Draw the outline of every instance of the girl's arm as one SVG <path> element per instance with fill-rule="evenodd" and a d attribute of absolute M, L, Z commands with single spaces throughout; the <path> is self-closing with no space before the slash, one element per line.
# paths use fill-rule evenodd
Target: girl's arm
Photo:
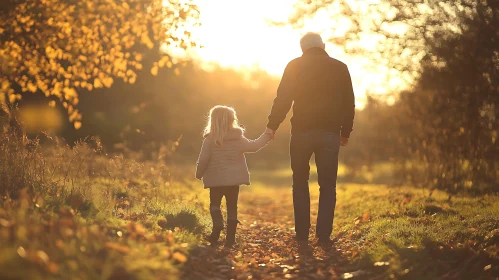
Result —
<path fill-rule="evenodd" d="M 212 141 L 211 137 L 206 137 L 203 142 L 201 150 L 198 158 L 196 172 L 196 179 L 197 179 L 201 180 L 208 165 L 209 160 L 210 160 L 212 148 L 211 146 L 213 141 Z"/>
<path fill-rule="evenodd" d="M 271 139 L 271 135 L 268 133 L 263 133 L 258 139 L 254 140 L 247 139 L 246 137 L 243 137 L 244 144 L 243 147 L 243 152 L 254 153 L 258 151 L 265 146 L 266 146 Z"/>

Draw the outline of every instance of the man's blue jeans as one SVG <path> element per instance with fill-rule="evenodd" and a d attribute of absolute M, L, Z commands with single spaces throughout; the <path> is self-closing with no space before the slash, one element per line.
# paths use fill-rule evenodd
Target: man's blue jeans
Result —
<path fill-rule="evenodd" d="M 317 220 L 316 235 L 320 238 L 329 238 L 332 232 L 332 228 L 336 201 L 336 184 L 338 165 L 338 159 L 340 143 L 340 138 L 338 134 L 332 132 L 322 131 L 310 131 L 306 132 L 293 133 L 291 137 L 290 148 L 291 166 L 293 173 L 293 197 L 296 235 L 298 239 L 304 239 L 308 238 L 310 226 L 310 207 L 309 180 L 310 167 L 309 162 L 313 153 L 315 155 L 315 159 L 318 175 L 318 183 L 320 187 L 319 206 Z"/>

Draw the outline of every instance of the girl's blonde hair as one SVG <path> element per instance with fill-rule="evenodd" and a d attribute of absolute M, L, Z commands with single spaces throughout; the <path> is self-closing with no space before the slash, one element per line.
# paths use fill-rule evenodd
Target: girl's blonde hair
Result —
<path fill-rule="evenodd" d="M 219 105 L 213 107 L 210 111 L 208 119 L 207 124 L 204 130 L 204 137 L 207 137 L 209 133 L 212 136 L 215 143 L 220 146 L 222 145 L 224 137 L 225 137 L 229 129 L 238 129 L 244 132 L 244 130 L 239 124 L 235 110 L 231 107 Z"/>

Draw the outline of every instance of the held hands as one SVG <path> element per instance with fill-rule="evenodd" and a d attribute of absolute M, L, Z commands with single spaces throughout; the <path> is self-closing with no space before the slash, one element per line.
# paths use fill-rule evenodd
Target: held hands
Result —
<path fill-rule="evenodd" d="M 350 138 L 344 137 L 340 137 L 340 146 L 347 146 L 349 139 Z"/>
<path fill-rule="evenodd" d="M 266 128 L 265 132 L 263 133 L 268 134 L 271 136 L 271 140 L 274 140 L 275 138 L 275 131 L 271 130 L 273 129 L 267 128 Z"/>

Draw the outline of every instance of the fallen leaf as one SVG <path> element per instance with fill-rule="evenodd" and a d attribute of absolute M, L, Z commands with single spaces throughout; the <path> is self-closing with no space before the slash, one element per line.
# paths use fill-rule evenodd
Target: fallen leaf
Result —
<path fill-rule="evenodd" d="M 370 211 L 369 209 L 367 210 L 362 214 L 361 221 L 364 222 L 369 222 L 371 217 L 370 215 Z"/>
<path fill-rule="evenodd" d="M 38 250 L 36 254 L 38 259 L 41 263 L 48 264 L 49 262 L 49 257 L 44 251 Z"/>
<path fill-rule="evenodd" d="M 117 251 L 118 252 L 125 254 L 127 254 L 130 252 L 130 248 L 127 246 L 112 242 L 106 242 L 105 245 L 106 248 Z"/>
<path fill-rule="evenodd" d="M 172 256 L 173 259 L 181 263 L 185 263 L 187 261 L 187 257 L 183 254 L 179 252 L 175 252 Z"/>
<path fill-rule="evenodd" d="M 17 252 L 20 257 L 25 258 L 26 258 L 27 254 L 24 248 L 20 246 L 19 248 L 18 246 Z"/>
<path fill-rule="evenodd" d="M 373 266 L 379 266 L 377 267 L 382 266 L 388 266 L 389 264 L 389 262 L 377 262 L 373 264 L 375 265 Z"/>
<path fill-rule="evenodd" d="M 167 226 L 167 219 L 165 218 L 161 218 L 163 219 L 158 220 L 157 224 L 163 229 L 165 229 Z"/>
<path fill-rule="evenodd" d="M 58 265 L 55 263 L 54 262 L 50 262 L 47 266 L 47 271 L 53 274 L 58 274 L 59 272 L 59 265 Z"/>

